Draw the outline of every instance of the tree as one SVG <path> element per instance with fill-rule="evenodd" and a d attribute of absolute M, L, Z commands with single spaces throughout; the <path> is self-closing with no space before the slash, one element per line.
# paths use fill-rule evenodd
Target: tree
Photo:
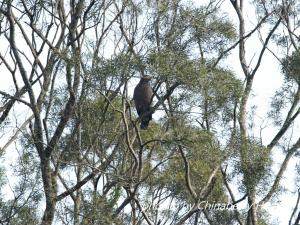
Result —
<path fill-rule="evenodd" d="M 8 182 L 0 187 L 3 194 L 9 185 L 12 195 L 0 198 L 1 224 L 38 223 L 45 225 L 56 224 L 229 224 L 235 223 L 248 225 L 271 224 L 270 214 L 261 206 L 282 193 L 280 186 L 285 172 L 293 157 L 297 155 L 300 145 L 298 134 L 291 132 L 298 118 L 300 94 L 298 67 L 299 50 L 298 45 L 297 13 L 298 3 L 265 1 L 255 2 L 257 22 L 249 32 L 243 1 L 231 0 L 231 7 L 235 10 L 238 26 L 222 11 L 226 2 L 212 0 L 200 7 L 179 0 L 161 1 L 118 0 L 102 1 L 7 1 L 0 4 L 0 41 L 7 44 L 0 48 L 0 66 L 10 86 L 1 88 L 0 122 L 3 133 L 1 155 L 3 159 L 13 152 L 12 168 L 6 161 L 0 175 L 0 179 Z M 284 79 L 281 89 L 276 92 L 270 104 L 269 118 L 273 120 L 276 133 L 267 145 L 261 135 L 252 134 L 255 126 L 259 126 L 254 114 L 249 116 L 253 83 L 259 72 L 268 51 L 278 60 Z M 146 130 L 140 130 L 138 117 L 135 112 L 132 99 L 133 89 L 139 78 L 150 74 L 155 98 L 151 111 L 155 118 Z M 260 38 L 261 46 L 252 62 L 246 40 L 256 35 Z M 241 64 L 241 74 L 228 67 L 228 56 L 237 48 L 239 55 L 236 59 Z M 222 202 L 235 206 L 245 202 L 249 205 L 248 209 L 216 210 L 204 206 L 209 203 L 220 209 Z M 277 162 L 273 156 L 279 148 L 283 149 L 284 158 L 278 171 L 273 172 L 272 168 Z M 290 224 L 298 224 L 298 200 L 290 218 Z M 11 170 L 14 175 L 13 179 L 4 178 Z M 271 49 L 274 44 L 280 45 L 280 49 Z M 280 53 L 282 49 L 288 49 L 284 54 Z"/>

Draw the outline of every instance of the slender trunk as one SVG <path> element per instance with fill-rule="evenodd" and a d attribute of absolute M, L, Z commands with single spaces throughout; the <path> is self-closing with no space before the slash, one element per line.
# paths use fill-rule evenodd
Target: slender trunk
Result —
<path fill-rule="evenodd" d="M 76 191 L 76 195 L 74 203 L 74 225 L 79 225 L 80 223 L 79 214 L 80 216 L 81 199 L 81 189 L 79 189 Z M 82 176 L 82 169 L 80 165 L 77 172 L 77 181 L 80 181 Z"/>
<path fill-rule="evenodd" d="M 198 225 L 198 222 L 200 213 L 198 210 L 195 215 L 194 225 Z"/>
<path fill-rule="evenodd" d="M 247 126 L 247 104 L 250 94 L 252 87 L 254 75 L 250 71 L 247 64 L 246 58 L 245 41 L 243 38 L 245 35 L 245 23 L 243 14 L 244 0 L 238 1 L 231 1 L 235 9 L 239 19 L 239 37 L 241 40 L 239 44 L 239 57 L 241 66 L 246 79 L 246 83 L 243 95 L 240 102 L 240 110 L 238 119 L 240 128 L 240 150 L 241 164 L 241 168 L 243 172 L 244 181 L 247 187 L 249 209 L 247 213 L 247 218 L 246 225 L 257 225 L 257 213 L 255 203 L 256 190 L 252 180 L 248 178 L 252 177 L 251 170 L 249 173 L 249 148 Z"/>
<path fill-rule="evenodd" d="M 81 189 L 79 188 L 76 192 L 76 194 L 74 204 L 74 225 L 79 225 L 80 223 L 79 214 L 80 216 L 81 198 Z M 79 124 L 77 138 L 77 143 L 79 148 L 78 149 L 78 153 L 79 153 L 80 149 L 81 151 L 81 124 Z M 76 175 L 77 182 L 80 182 L 82 178 L 82 168 L 81 163 L 80 163 L 79 163 Z M 79 161 L 80 162 L 81 162 L 81 160 L 79 154 L 78 154 Z M 81 114 L 81 107 L 80 109 L 80 116 Z"/>
<path fill-rule="evenodd" d="M 248 206 L 249 206 L 248 208 L 247 223 L 245 224 L 250 225 L 256 225 L 258 224 L 257 213 L 257 207 L 256 202 L 255 191 L 250 191 L 253 192 L 249 194 L 248 201 Z"/>
<path fill-rule="evenodd" d="M 49 159 L 43 159 L 41 163 L 42 176 L 46 201 L 46 206 L 42 220 L 42 225 L 50 225 L 53 223 L 55 212 L 56 203 L 57 189 L 57 178 L 55 174 L 53 172 L 50 166 L 50 162 Z"/>
<path fill-rule="evenodd" d="M 132 225 L 136 225 L 137 221 L 136 223 L 136 206 L 134 201 L 133 199 L 131 203 L 132 213 Z"/>

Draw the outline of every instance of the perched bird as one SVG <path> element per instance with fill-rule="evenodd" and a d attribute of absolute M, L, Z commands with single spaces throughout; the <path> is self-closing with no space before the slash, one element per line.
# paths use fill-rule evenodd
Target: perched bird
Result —
<path fill-rule="evenodd" d="M 152 118 L 152 113 L 150 109 L 153 93 L 152 89 L 149 83 L 151 79 L 151 77 L 147 76 L 143 76 L 140 80 L 140 81 L 135 88 L 133 97 L 135 104 L 135 106 L 141 122 L 140 128 L 143 129 L 147 129 L 149 122 Z"/>

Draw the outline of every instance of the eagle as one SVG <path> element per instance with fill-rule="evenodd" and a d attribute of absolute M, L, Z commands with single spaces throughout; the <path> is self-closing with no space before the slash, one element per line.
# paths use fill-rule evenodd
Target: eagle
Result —
<path fill-rule="evenodd" d="M 152 89 L 149 83 L 151 79 L 151 77 L 147 76 L 143 76 L 140 80 L 140 81 L 135 88 L 134 91 L 133 97 L 136 109 L 136 110 L 141 121 L 141 123 L 140 128 L 145 130 L 148 126 L 149 122 L 152 118 L 151 105 L 153 93 Z"/>

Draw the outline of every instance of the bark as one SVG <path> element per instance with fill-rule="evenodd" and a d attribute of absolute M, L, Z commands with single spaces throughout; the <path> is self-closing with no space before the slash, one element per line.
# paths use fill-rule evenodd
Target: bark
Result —
<path fill-rule="evenodd" d="M 56 202 L 57 186 L 57 177 L 51 169 L 49 160 L 43 160 L 41 163 L 42 175 L 44 190 L 45 195 L 46 199 L 46 209 L 45 207 L 44 213 L 41 224 L 44 225 L 51 225 L 53 222 L 54 217 L 55 213 Z"/>

